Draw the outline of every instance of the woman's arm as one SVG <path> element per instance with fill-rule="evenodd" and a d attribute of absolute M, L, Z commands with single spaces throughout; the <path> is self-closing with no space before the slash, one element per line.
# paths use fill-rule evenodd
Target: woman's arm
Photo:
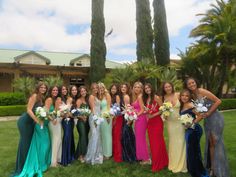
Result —
<path fill-rule="evenodd" d="M 203 96 L 205 96 L 212 101 L 213 101 L 213 105 L 211 107 L 208 111 L 209 112 L 207 112 L 203 114 L 203 118 L 209 117 L 218 107 L 221 103 L 221 100 L 212 93 L 209 91 L 205 89 L 199 89 L 199 93 Z"/>
<path fill-rule="evenodd" d="M 59 110 L 59 108 L 62 103 L 62 99 L 59 97 L 58 97 L 55 102 L 55 110 Z"/>
<path fill-rule="evenodd" d="M 35 115 L 32 110 L 34 105 L 36 102 L 37 98 L 37 94 L 33 94 L 29 99 L 29 100 L 27 104 L 27 112 L 30 116 L 35 122 L 35 123 L 39 123 L 39 121 L 37 117 Z"/>
<path fill-rule="evenodd" d="M 162 104 L 161 98 L 159 96 L 155 95 L 154 98 L 154 99 L 159 106 L 163 105 Z M 148 118 L 151 118 L 156 117 L 156 116 L 161 114 L 161 112 L 159 111 L 153 114 L 148 114 Z M 156 104 L 155 106 L 157 106 Z"/>
<path fill-rule="evenodd" d="M 50 97 L 46 99 L 45 103 L 45 107 L 47 111 L 48 113 L 50 109 L 50 107 L 53 103 L 52 97 L 51 99 Z M 56 124 L 56 119 L 54 119 L 50 116 L 47 117 L 51 120 L 53 120 L 53 123 Z"/>
<path fill-rule="evenodd" d="M 130 97 L 127 95 L 125 95 L 124 98 L 124 103 L 125 105 L 124 106 L 128 105 L 129 103 L 130 105 Z"/>
<path fill-rule="evenodd" d="M 107 93 L 106 95 L 107 105 L 107 109 L 109 112 L 111 105 L 111 98 L 110 94 Z"/>
<path fill-rule="evenodd" d="M 91 111 L 94 115 L 94 109 L 95 97 L 92 95 L 90 95 L 89 98 L 89 103 L 91 110 Z"/>
<path fill-rule="evenodd" d="M 138 101 L 140 105 L 140 110 L 137 114 L 138 117 L 140 115 L 143 114 L 144 110 L 144 105 L 142 97 L 142 95 L 139 95 L 138 97 Z"/>

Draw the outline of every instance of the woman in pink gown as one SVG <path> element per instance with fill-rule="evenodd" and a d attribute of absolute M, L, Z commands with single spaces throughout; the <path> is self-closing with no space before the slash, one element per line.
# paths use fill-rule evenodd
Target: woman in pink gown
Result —
<path fill-rule="evenodd" d="M 145 114 L 144 113 L 144 105 L 142 97 L 143 87 L 142 83 L 140 82 L 135 82 L 133 87 L 132 98 L 132 105 L 134 108 L 137 114 L 137 120 L 135 121 L 134 130 L 135 128 L 136 147 L 136 154 L 137 160 L 138 160 L 142 161 L 139 163 L 143 164 L 147 164 L 150 163 L 150 160 L 148 152 L 148 148 L 146 140 L 147 121 L 147 118 Z"/>

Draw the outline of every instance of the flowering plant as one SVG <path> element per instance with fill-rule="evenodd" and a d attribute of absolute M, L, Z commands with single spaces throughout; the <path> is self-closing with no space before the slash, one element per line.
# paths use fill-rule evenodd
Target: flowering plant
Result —
<path fill-rule="evenodd" d="M 49 116 L 53 119 L 55 119 L 59 117 L 60 117 L 60 111 L 59 111 L 53 110 L 55 111 L 49 112 Z"/>
<path fill-rule="evenodd" d="M 117 116 L 121 114 L 121 110 L 119 105 L 116 103 L 115 104 L 114 103 L 110 109 L 110 114 L 113 116 Z"/>
<path fill-rule="evenodd" d="M 68 124 L 69 119 L 70 121 L 69 115 L 71 107 L 71 105 L 63 104 L 62 103 L 59 107 L 60 116 L 63 117 L 65 117 Z"/>
<path fill-rule="evenodd" d="M 145 111 L 149 114 L 151 114 L 155 111 L 157 104 L 158 103 L 154 104 L 151 104 L 151 108 L 150 109 L 148 104 L 146 108 L 146 106 L 144 106 Z"/>
<path fill-rule="evenodd" d="M 100 125 L 104 120 L 105 119 L 96 115 L 93 115 L 92 117 L 93 123 L 94 121 L 95 126 Z"/>
<path fill-rule="evenodd" d="M 38 118 L 41 123 L 41 124 L 40 128 L 43 129 L 43 122 L 44 120 L 48 120 L 47 113 L 47 112 L 46 108 L 42 107 L 37 107 L 35 113 L 36 117 Z"/>
<path fill-rule="evenodd" d="M 124 111 L 121 113 L 124 114 L 124 118 L 128 121 L 129 120 L 130 121 L 137 120 L 137 115 L 134 109 L 131 105 L 128 104 L 128 105 L 124 107 Z"/>
<path fill-rule="evenodd" d="M 186 129 L 189 128 L 194 128 L 193 117 L 189 114 L 185 114 L 183 115 L 182 115 L 178 118 L 185 127 Z"/>
<path fill-rule="evenodd" d="M 76 117 L 80 116 L 84 116 L 87 117 L 91 114 L 91 110 L 87 108 L 77 108 L 79 109 L 75 109 L 71 110 L 72 115 Z"/>
<path fill-rule="evenodd" d="M 171 102 L 164 102 L 162 106 L 161 105 L 159 109 L 161 112 L 161 117 L 164 122 L 165 120 L 165 118 L 170 116 L 170 113 L 173 112 L 173 107 Z"/>
<path fill-rule="evenodd" d="M 192 100 L 192 102 L 195 108 L 196 112 L 203 113 L 208 111 L 208 108 L 206 107 L 205 98 L 207 97 L 201 97 L 203 98 L 199 98 L 195 100 Z"/>

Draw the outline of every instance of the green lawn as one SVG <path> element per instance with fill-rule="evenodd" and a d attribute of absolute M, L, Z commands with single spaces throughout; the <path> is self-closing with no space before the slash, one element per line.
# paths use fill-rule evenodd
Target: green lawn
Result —
<path fill-rule="evenodd" d="M 101 165 L 90 166 L 92 165 L 82 164 L 77 161 L 71 165 L 67 167 L 50 168 L 47 172 L 46 171 L 44 177 L 52 177 L 56 176 L 65 177 L 96 177 L 94 176 L 103 177 L 124 177 L 128 176 L 133 177 L 149 177 L 153 176 L 164 177 L 188 177 L 188 174 L 173 174 L 166 169 L 165 169 L 158 173 L 152 173 L 150 165 L 142 166 L 138 164 L 118 163 L 120 164 L 115 163 L 111 160 L 103 162 L 105 163 Z M 19 137 L 16 125 L 16 121 L 11 121 L 7 122 L 0 122 L 0 177 L 7 177 L 14 170 L 16 154 L 18 142 Z M 236 169 L 233 169 L 236 165 L 236 111 L 224 112 L 225 122 L 224 138 L 231 171 L 231 177 L 236 177 Z M 205 137 L 202 137 L 202 149 L 203 151 Z M 77 135 L 77 132 L 74 133 Z"/>

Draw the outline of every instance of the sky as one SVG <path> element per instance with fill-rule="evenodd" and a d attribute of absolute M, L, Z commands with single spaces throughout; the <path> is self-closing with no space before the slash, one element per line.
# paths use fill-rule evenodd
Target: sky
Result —
<path fill-rule="evenodd" d="M 91 11 L 91 0 L 4 0 L 0 0 L 0 48 L 5 49 L 18 49 L 46 51 L 68 52 L 85 53 L 89 53 L 90 49 L 90 33 Z M 105 38 L 107 50 L 107 59 L 120 62 L 136 61 L 136 35 L 135 0 L 104 0 L 104 12 L 106 29 L 106 33 L 113 29 L 112 34 Z M 170 58 L 177 59 L 179 50 L 183 51 L 195 40 L 188 37 L 191 30 L 198 25 L 200 17 L 195 14 L 203 13 L 210 8 L 210 4 L 214 3 L 216 0 L 165 0 L 166 11 L 170 45 Z M 153 15 L 152 0 L 150 0 L 150 7 Z"/>

